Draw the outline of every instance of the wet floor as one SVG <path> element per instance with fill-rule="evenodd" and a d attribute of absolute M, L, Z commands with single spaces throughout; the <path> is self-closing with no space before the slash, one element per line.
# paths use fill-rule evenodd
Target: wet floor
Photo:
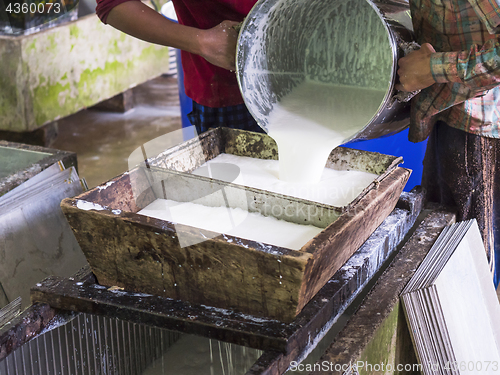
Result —
<path fill-rule="evenodd" d="M 136 149 L 145 143 L 157 137 L 181 128 L 181 123 L 177 79 L 172 76 L 161 76 L 132 89 L 136 105 L 133 109 L 125 113 L 113 113 L 90 109 L 83 110 L 73 115 L 58 121 L 59 133 L 58 137 L 51 147 L 57 149 L 76 152 L 80 176 L 85 178 L 90 188 L 94 187 L 128 170 L 128 157 Z M 165 148 L 171 147 L 175 144 L 166 144 Z"/>

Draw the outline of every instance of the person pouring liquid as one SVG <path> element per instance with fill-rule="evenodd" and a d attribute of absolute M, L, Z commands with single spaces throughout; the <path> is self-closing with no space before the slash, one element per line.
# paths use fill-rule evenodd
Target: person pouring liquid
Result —
<path fill-rule="evenodd" d="M 179 23 L 172 22 L 138 0 L 97 0 L 96 13 L 102 21 L 125 33 L 148 42 L 181 49 L 185 91 L 187 96 L 193 100 L 193 111 L 187 115 L 199 134 L 213 127 L 224 126 L 257 132 L 263 132 L 245 106 L 238 85 L 235 72 L 235 56 L 238 33 L 235 28 L 249 12 L 257 0 L 173 0 Z"/>
<path fill-rule="evenodd" d="M 421 44 L 421 48 L 400 59 L 398 72 L 400 83 L 396 88 L 405 91 L 423 90 L 412 99 L 409 140 L 417 143 L 429 137 L 424 163 L 423 184 L 429 200 L 458 208 L 458 220 L 477 219 L 494 276 L 494 283 L 496 288 L 500 280 L 500 84 L 500 0 L 410 0 L 411 13 L 417 42 Z"/>

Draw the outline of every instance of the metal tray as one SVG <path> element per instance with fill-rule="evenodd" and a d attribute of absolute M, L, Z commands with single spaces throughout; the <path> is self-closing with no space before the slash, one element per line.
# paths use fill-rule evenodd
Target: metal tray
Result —
<path fill-rule="evenodd" d="M 342 149 L 332 153 L 328 162 L 329 168 L 366 170 L 379 175 L 375 182 L 346 207 L 334 207 L 233 184 L 187 173 L 222 152 L 266 158 L 277 158 L 277 152 L 271 139 L 264 135 L 228 129 L 217 129 L 201 136 L 199 140 L 189 141 L 147 161 L 145 166 L 140 166 L 75 198 L 63 200 L 61 206 L 99 283 L 103 285 L 123 287 L 128 290 L 152 294 L 209 306 L 232 309 L 247 314 L 291 322 L 307 303 L 364 242 L 393 209 L 410 174 L 408 170 L 397 166 L 402 159 L 355 150 Z M 165 197 L 182 202 L 198 199 L 209 205 L 228 204 L 233 207 L 243 207 L 292 222 L 313 224 L 325 229 L 299 250 L 293 250 L 225 235 L 216 236 L 211 232 L 139 215 L 138 211 L 156 199 Z M 181 247 L 179 241 L 181 234 L 183 238 L 206 239 L 191 246 Z M 223 190 L 227 199 L 221 202 L 214 198 Z"/>

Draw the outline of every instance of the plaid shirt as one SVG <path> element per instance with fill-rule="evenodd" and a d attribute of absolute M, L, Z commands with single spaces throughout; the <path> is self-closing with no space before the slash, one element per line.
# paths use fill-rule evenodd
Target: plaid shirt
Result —
<path fill-rule="evenodd" d="M 439 119 L 451 126 L 478 135 L 496 138 L 500 137 L 500 52 L 500 0 L 410 0 L 411 13 L 417 42 L 421 44 L 426 42 L 431 44 L 437 52 L 431 56 L 431 70 L 436 83 L 425 89 L 412 100 L 411 122 L 409 139 L 417 143 L 427 138 L 434 123 Z"/>

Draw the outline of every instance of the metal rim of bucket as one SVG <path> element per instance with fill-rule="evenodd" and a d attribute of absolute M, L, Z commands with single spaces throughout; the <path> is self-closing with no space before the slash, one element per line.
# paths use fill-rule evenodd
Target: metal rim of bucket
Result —
<path fill-rule="evenodd" d="M 402 27 L 400 22 L 383 13 L 377 4 L 379 1 L 365 0 L 375 12 L 382 23 L 386 32 L 387 39 L 392 52 L 392 65 L 388 84 L 385 95 L 378 108 L 378 109 L 362 129 L 352 136 L 345 139 L 344 143 L 359 139 L 358 135 L 365 133 L 372 123 L 378 118 L 382 116 L 385 109 L 393 106 L 394 102 L 395 88 L 394 88 L 397 75 L 399 52 L 399 43 L 402 38 L 389 25 L 387 21 L 390 21 L 392 25 L 396 23 L 398 27 Z M 245 57 L 242 51 L 242 46 L 246 38 L 245 31 L 250 27 L 256 25 L 255 21 L 258 15 L 267 14 L 276 6 L 285 0 L 259 0 L 252 8 L 243 22 L 238 36 L 236 56 L 236 73 L 238 85 L 244 101 L 249 111 L 261 128 L 267 131 L 266 126 L 262 124 L 259 113 L 255 113 L 253 106 L 248 100 L 246 96 L 243 84 L 244 78 L 244 68 Z M 386 135 L 395 134 L 398 131 L 394 131 Z M 407 125 L 397 130 L 400 131 L 407 127 Z M 409 10 L 409 5 L 406 3 L 406 10 Z M 413 32 L 404 27 L 406 32 Z M 399 4 L 400 7 L 405 5 Z"/>

